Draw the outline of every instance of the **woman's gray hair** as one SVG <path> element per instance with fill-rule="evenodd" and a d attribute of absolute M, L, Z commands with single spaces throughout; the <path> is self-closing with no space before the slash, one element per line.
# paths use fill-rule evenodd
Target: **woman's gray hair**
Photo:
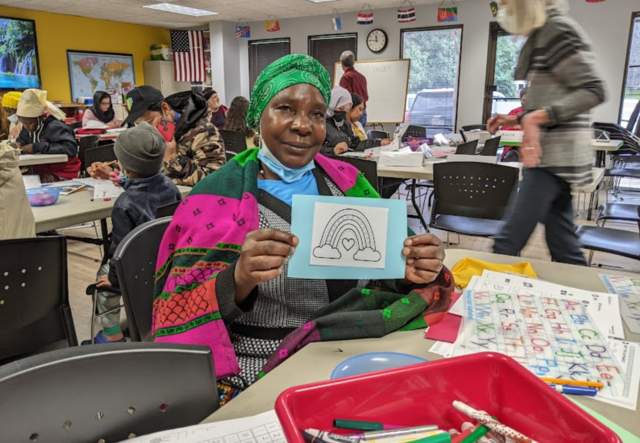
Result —
<path fill-rule="evenodd" d="M 508 32 L 519 35 L 527 36 L 531 35 L 534 31 L 543 27 L 547 20 L 549 10 L 554 10 L 563 14 L 568 12 L 569 8 L 566 0 L 510 0 L 506 7 L 507 13 L 511 18 L 511 29 L 506 29 Z M 502 4 L 501 8 L 506 8 Z"/>

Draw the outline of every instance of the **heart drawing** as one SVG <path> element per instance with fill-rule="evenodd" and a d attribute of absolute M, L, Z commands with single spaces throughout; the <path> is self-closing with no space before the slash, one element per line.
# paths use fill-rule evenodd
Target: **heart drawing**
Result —
<path fill-rule="evenodd" d="M 342 244 L 346 251 L 350 251 L 355 245 L 355 240 L 353 239 L 346 239 L 346 238 L 342 240 Z"/>

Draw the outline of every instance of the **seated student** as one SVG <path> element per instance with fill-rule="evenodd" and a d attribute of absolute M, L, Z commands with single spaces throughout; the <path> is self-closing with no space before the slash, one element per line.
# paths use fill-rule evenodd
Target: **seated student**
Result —
<path fill-rule="evenodd" d="M 504 146 L 503 155 L 502 153 L 501 161 L 506 162 L 516 162 L 520 159 L 519 155 L 519 151 L 517 146 Z M 524 112 L 524 107 L 526 100 L 527 88 L 523 88 L 520 92 L 520 96 L 521 106 L 518 107 L 509 112 L 508 116 L 518 116 Z M 509 127 L 505 126 L 501 128 L 501 130 L 510 131 L 521 131 L 522 127 L 519 125 L 515 125 L 517 126 Z"/>
<path fill-rule="evenodd" d="M 111 217 L 113 226 L 109 251 L 109 258 L 111 258 L 124 237 L 139 225 L 154 219 L 158 208 L 181 200 L 181 195 L 175 184 L 161 172 L 166 143 L 158 131 L 145 121 L 137 126 L 123 132 L 115 142 L 115 152 L 123 174 L 127 177 L 122 183 L 125 192 L 119 196 L 114 205 Z M 95 337 L 95 343 L 100 344 L 125 341 L 121 330 L 119 311 L 100 317 L 103 328 Z M 97 287 L 119 287 L 115 268 L 106 263 L 99 269 Z M 116 308 L 120 303 L 120 296 L 107 292 L 98 292 L 97 308 L 100 313 Z M 89 339 L 82 344 L 91 344 Z"/>
<path fill-rule="evenodd" d="M 262 71 L 255 85 L 247 120 L 250 128 L 261 128 L 262 148 L 248 150 L 235 157 L 217 173 L 207 176 L 180 205 L 162 241 L 157 264 L 158 271 L 153 309 L 152 334 L 156 342 L 184 343 L 211 346 L 214 355 L 217 379 L 224 381 L 226 391 L 250 386 L 264 370 L 268 370 L 306 343 L 319 340 L 322 335 L 311 320 L 320 321 L 317 316 L 335 310 L 340 311 L 331 329 L 331 337 L 337 339 L 378 337 L 404 326 L 415 318 L 429 322 L 431 313 L 444 312 L 448 308 L 453 281 L 449 272 L 443 269 L 444 250 L 441 242 L 432 233 L 408 237 L 403 253 L 407 260 L 404 280 L 373 283 L 356 279 L 347 281 L 288 278 L 288 259 L 295 251 L 300 239 L 291 234 L 291 197 L 296 194 L 379 198 L 364 177 L 351 165 L 324 157 L 319 152 L 325 139 L 325 115 L 331 91 L 330 75 L 318 61 L 306 55 L 292 54 L 276 61 Z M 382 328 L 383 308 L 376 301 L 393 303 L 386 312 L 394 318 Z M 383 292 L 367 291 L 371 305 L 362 302 L 362 289 L 376 286 Z M 360 318 L 364 325 L 344 320 L 348 317 L 352 320 Z"/>
<path fill-rule="evenodd" d="M 47 183 L 77 178 L 80 170 L 81 163 L 78 157 L 78 147 L 73 130 L 64 122 L 66 115 L 58 108 L 46 100 L 47 92 L 35 89 L 26 89 L 22 95 L 18 104 L 17 113 L 23 128 L 17 140 L 17 145 L 23 154 L 63 154 L 68 156 L 68 161 L 64 163 L 38 165 L 33 167 L 34 172 L 39 175 L 43 183 Z"/>
<path fill-rule="evenodd" d="M 22 93 L 15 91 L 4 93 L 2 100 L 2 109 L 4 114 L 4 118 L 2 124 L 2 130 L 5 135 L 1 139 L 7 139 L 14 142 L 19 136 L 22 129 L 22 125 L 19 121 L 18 117 L 16 113 L 18 104 Z"/>
<path fill-rule="evenodd" d="M 147 122 L 156 128 L 163 123 L 169 122 L 176 125 L 173 139 L 166 143 L 163 172 L 177 185 L 193 186 L 207 175 L 220 168 L 226 161 L 224 144 L 217 129 L 211 122 L 211 113 L 205 100 L 199 95 L 188 91 L 170 96 L 165 99 L 159 90 L 149 86 L 141 86 L 130 91 L 126 98 L 130 108 L 125 124 Z M 106 179 L 111 176 L 113 169 L 97 163 L 87 169 L 92 177 Z"/>
<path fill-rule="evenodd" d="M 347 120 L 347 112 L 351 110 L 352 104 L 352 98 L 350 93 L 345 89 L 339 86 L 335 86 L 331 92 L 331 101 L 327 112 L 326 123 L 326 137 L 322 151 L 326 155 L 338 155 L 350 150 L 357 151 L 363 151 L 375 147 L 386 146 L 390 144 L 391 140 L 387 139 L 383 140 L 362 140 L 354 135 L 351 125 Z"/>
<path fill-rule="evenodd" d="M 360 121 L 364 111 L 364 106 L 363 99 L 357 94 L 353 93 L 351 94 L 352 100 L 352 106 L 350 111 L 348 111 L 347 116 L 348 121 L 351 123 L 354 134 L 361 140 L 368 140 L 365 130 Z"/>
<path fill-rule="evenodd" d="M 89 121 L 98 121 L 106 125 L 108 128 L 113 129 L 121 127 L 122 123 L 117 117 L 113 108 L 111 97 L 107 92 L 102 91 L 98 91 L 94 94 L 93 101 L 93 105 L 85 110 L 82 121 L 82 127 L 86 128 Z"/>
<path fill-rule="evenodd" d="M 250 102 L 245 97 L 239 96 L 233 100 L 227 114 L 224 129 L 231 131 L 241 132 L 245 135 L 247 148 L 252 148 L 257 146 L 258 137 L 256 135 L 256 131 L 248 128 L 246 120 Z"/>
<path fill-rule="evenodd" d="M 218 130 L 224 129 L 224 127 L 228 110 L 224 105 L 222 105 L 219 97 L 216 91 L 212 90 L 208 90 L 203 94 L 206 100 L 212 113 L 211 121 Z"/>
<path fill-rule="evenodd" d="M 25 187 L 22 176 L 19 169 L 19 160 L 20 152 L 5 141 L 0 144 L 0 240 L 35 237 L 35 219 L 27 197 Z"/>

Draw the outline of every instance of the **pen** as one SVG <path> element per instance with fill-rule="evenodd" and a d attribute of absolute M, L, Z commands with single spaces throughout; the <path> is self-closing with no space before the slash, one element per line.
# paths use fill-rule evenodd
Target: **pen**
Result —
<path fill-rule="evenodd" d="M 334 427 L 341 429 L 347 429 L 363 431 L 373 431 L 388 430 L 405 428 L 407 426 L 390 425 L 377 422 L 364 421 L 352 420 L 336 419 L 334 422 Z"/>
<path fill-rule="evenodd" d="M 597 388 L 599 389 L 604 388 L 604 384 L 600 382 L 584 381 L 573 380 L 567 379 L 561 379 L 541 377 L 541 380 L 545 381 L 545 382 L 554 384 L 563 385 L 577 386 L 586 387 Z"/>
<path fill-rule="evenodd" d="M 424 425 L 426 426 L 409 427 L 397 429 L 375 431 L 363 432 L 349 435 L 350 438 L 355 438 L 369 440 L 390 437 L 404 436 L 409 435 L 426 432 L 438 430 L 438 425 Z"/>
<path fill-rule="evenodd" d="M 565 394 L 575 395 L 592 396 L 596 396 L 598 391 L 596 388 L 592 388 L 576 386 L 566 386 L 554 384 L 550 384 L 549 386 L 557 391 L 557 392 Z"/>

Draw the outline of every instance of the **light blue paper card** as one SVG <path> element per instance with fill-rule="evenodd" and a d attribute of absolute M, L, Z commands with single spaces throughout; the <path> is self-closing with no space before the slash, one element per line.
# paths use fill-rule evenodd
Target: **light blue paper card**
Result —
<path fill-rule="evenodd" d="M 406 262 L 402 252 L 407 235 L 407 213 L 406 200 L 294 195 L 292 207 L 292 233 L 298 237 L 300 242 L 288 265 L 288 277 L 294 278 L 359 280 L 360 279 L 392 279 L 405 277 Z"/>

